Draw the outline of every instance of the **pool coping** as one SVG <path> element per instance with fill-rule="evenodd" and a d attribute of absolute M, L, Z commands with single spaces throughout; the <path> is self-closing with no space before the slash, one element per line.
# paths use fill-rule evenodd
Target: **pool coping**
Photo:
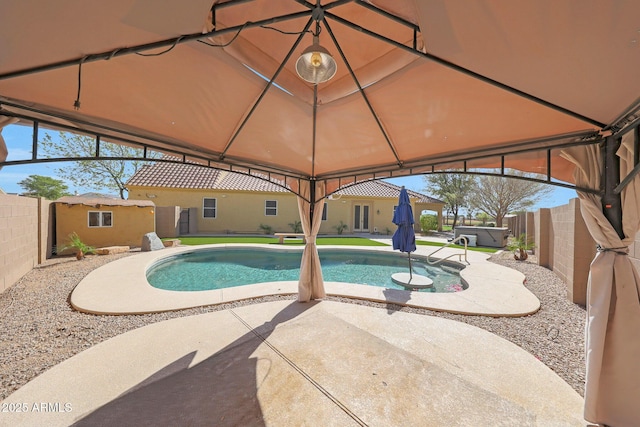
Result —
<path fill-rule="evenodd" d="M 74 289 L 70 298 L 71 305 L 78 311 L 95 314 L 115 315 L 152 313 L 219 304 L 271 295 L 289 295 L 298 293 L 297 281 L 271 282 L 214 290 L 186 292 L 164 290 L 152 287 L 146 280 L 146 271 L 162 258 L 186 252 L 229 247 L 255 247 L 286 251 L 301 251 L 302 247 L 280 246 L 264 244 L 210 244 L 212 245 L 171 247 L 156 251 L 144 252 L 114 261 L 98 268 L 87 275 Z M 468 285 L 468 290 L 450 293 L 425 293 L 338 282 L 324 282 L 327 295 L 352 298 L 391 304 L 471 315 L 519 317 L 538 312 L 541 303 L 523 284 L 526 276 L 517 271 L 488 261 L 490 254 L 469 251 L 467 256 L 468 266 L 459 274 Z M 399 253 L 388 246 L 328 246 L 321 247 L 327 249 L 349 249 Z M 425 256 L 441 248 L 420 245 L 414 254 Z M 444 248 L 437 255 L 444 258 L 460 253 L 461 249 Z"/>

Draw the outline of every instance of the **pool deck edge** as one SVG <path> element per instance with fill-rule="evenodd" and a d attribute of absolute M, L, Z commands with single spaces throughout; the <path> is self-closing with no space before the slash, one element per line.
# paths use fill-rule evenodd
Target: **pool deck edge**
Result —
<path fill-rule="evenodd" d="M 265 247 L 273 250 L 302 251 L 302 247 L 279 247 L 272 245 L 219 244 L 198 246 L 182 246 L 137 254 L 111 262 L 89 273 L 76 287 L 70 297 L 71 304 L 76 310 L 89 313 L 114 315 L 156 313 L 231 302 L 273 295 L 283 295 L 298 294 L 297 281 L 270 282 L 216 290 L 189 292 L 161 290 L 150 286 L 146 279 L 146 271 L 161 258 L 195 250 L 204 250 L 215 247 Z M 470 286 L 465 291 L 450 293 L 423 293 L 336 282 L 325 282 L 325 290 L 328 295 L 360 299 L 384 303 L 471 315 L 519 317 L 535 313 L 540 307 L 540 301 L 523 285 L 525 278 L 522 273 L 488 261 L 489 254 L 469 251 L 467 256 L 469 264 L 461 273 L 461 277 Z M 388 247 L 327 246 L 326 248 L 370 250 L 384 252 L 397 252 Z M 430 246 L 419 246 L 415 254 L 425 256 L 439 248 Z M 460 252 L 460 249 L 446 248 L 437 255 L 444 257 Z"/>

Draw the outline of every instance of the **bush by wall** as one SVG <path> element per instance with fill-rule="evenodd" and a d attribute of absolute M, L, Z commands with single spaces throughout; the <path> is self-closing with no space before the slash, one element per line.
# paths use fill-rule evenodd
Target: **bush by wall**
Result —
<path fill-rule="evenodd" d="M 420 219 L 421 231 L 428 231 L 437 230 L 438 228 L 438 220 L 436 215 L 429 214 L 425 214 L 420 216 Z"/>

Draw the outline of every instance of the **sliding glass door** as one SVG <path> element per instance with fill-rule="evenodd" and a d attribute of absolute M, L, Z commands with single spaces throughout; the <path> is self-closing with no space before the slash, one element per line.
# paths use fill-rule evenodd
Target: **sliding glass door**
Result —
<path fill-rule="evenodd" d="M 362 204 L 355 204 L 354 207 L 354 215 L 353 232 L 369 232 L 370 210 L 370 205 Z"/>

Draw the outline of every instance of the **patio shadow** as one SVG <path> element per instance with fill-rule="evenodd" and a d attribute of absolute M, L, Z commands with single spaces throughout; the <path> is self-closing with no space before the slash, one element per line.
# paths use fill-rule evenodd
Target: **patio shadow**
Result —
<path fill-rule="evenodd" d="M 270 321 L 252 329 L 229 345 L 195 366 L 189 368 L 197 352 L 192 352 L 173 362 L 113 400 L 77 421 L 73 426 L 110 426 L 203 425 L 244 425 L 265 426 L 263 415 L 257 393 L 257 358 L 251 356 L 279 324 L 289 321 L 315 305 L 315 303 L 300 304 L 296 302 L 289 305 Z"/>
<path fill-rule="evenodd" d="M 411 298 L 410 291 L 397 289 L 385 288 L 383 291 L 383 295 L 385 296 L 387 312 L 390 315 L 400 310 Z"/>

